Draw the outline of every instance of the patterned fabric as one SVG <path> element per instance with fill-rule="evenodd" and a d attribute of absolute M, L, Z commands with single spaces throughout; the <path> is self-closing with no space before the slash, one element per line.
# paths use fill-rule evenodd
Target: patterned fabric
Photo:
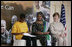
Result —
<path fill-rule="evenodd" d="M 40 36 L 45 36 L 43 35 L 37 35 L 36 32 L 40 32 L 38 31 L 43 32 L 44 27 L 43 24 L 40 24 L 34 23 L 32 27 L 32 33 L 37 36 L 39 37 Z"/>
<path fill-rule="evenodd" d="M 8 45 L 9 44 L 13 43 L 10 41 L 12 41 L 12 37 L 11 30 L 12 32 L 11 28 L 9 31 L 9 35 L 7 41 Z"/>
<path fill-rule="evenodd" d="M 43 46 L 46 46 L 47 44 L 47 40 L 45 35 L 37 35 L 36 32 L 40 32 L 38 31 L 43 32 L 44 28 L 44 25 L 43 24 L 39 24 L 35 22 L 34 24 L 33 22 L 32 29 L 32 34 L 37 36 L 37 37 L 40 41 Z"/>
<path fill-rule="evenodd" d="M 56 43 L 62 46 L 63 46 L 62 42 L 63 44 L 63 37 L 58 36 L 61 35 L 63 36 L 64 32 L 64 27 L 62 23 L 60 22 L 53 22 L 52 24 L 51 22 L 50 29 L 52 34 L 52 38 L 53 42 L 57 42 L 56 41 L 59 43 Z"/>
<path fill-rule="evenodd" d="M 4 44 L 2 43 L 7 44 L 7 40 L 9 35 L 9 33 L 6 29 L 4 33 L 1 33 L 1 44 Z"/>
<path fill-rule="evenodd" d="M 47 32 L 48 30 L 47 31 L 48 27 L 46 25 L 46 21 L 42 22 L 44 23 L 43 26 L 44 24 L 44 28 L 43 32 Z M 46 34 L 47 40 L 51 40 L 50 39 L 49 33 L 47 36 Z M 46 27 L 47 27 L 47 28 L 46 29 Z"/>
<path fill-rule="evenodd" d="M 34 24 L 33 22 L 32 29 L 32 34 L 37 34 L 34 32 L 40 32 L 38 31 L 43 32 L 44 27 L 43 24 L 39 24 L 35 22 Z"/>
<path fill-rule="evenodd" d="M 61 14 L 60 21 L 63 25 L 65 29 L 64 33 L 65 31 L 64 35 L 65 35 L 64 41 L 65 45 L 66 45 L 66 38 L 67 34 L 66 29 L 66 20 L 65 13 L 65 9 L 64 4 L 62 4 L 61 9 Z"/>
<path fill-rule="evenodd" d="M 66 22 L 65 11 L 64 4 L 62 4 L 61 12 L 61 16 L 60 21 L 63 25 L 65 27 Z"/>

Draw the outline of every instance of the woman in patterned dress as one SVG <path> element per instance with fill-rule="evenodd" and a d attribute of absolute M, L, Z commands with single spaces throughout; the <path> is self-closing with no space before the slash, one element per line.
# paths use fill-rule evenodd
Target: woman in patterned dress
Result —
<path fill-rule="evenodd" d="M 38 12 L 37 14 L 37 18 L 36 22 L 33 23 L 32 28 L 32 34 L 37 36 L 37 37 L 40 41 L 42 45 L 43 46 L 47 46 L 47 40 L 45 35 L 49 34 L 49 32 L 43 32 L 44 28 L 44 22 L 42 18 L 43 17 L 43 13 L 42 12 Z"/>

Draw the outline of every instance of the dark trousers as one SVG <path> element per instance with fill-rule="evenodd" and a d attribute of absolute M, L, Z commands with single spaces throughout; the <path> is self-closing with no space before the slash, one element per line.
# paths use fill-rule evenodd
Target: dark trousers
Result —
<path fill-rule="evenodd" d="M 52 42 L 52 46 L 55 46 L 56 44 L 57 39 L 56 38 L 52 36 L 52 40 L 51 38 Z"/>
<path fill-rule="evenodd" d="M 36 39 L 35 37 L 23 36 L 22 39 L 26 40 L 26 46 L 31 46 L 31 40 L 32 42 L 32 46 L 37 46 Z"/>
<path fill-rule="evenodd" d="M 38 36 L 37 39 L 39 39 L 41 44 L 43 45 L 41 46 L 47 46 L 47 41 L 46 36 Z"/>

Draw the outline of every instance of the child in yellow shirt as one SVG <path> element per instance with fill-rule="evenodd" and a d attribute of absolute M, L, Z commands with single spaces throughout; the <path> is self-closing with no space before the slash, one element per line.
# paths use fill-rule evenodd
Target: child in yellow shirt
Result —
<path fill-rule="evenodd" d="M 18 20 L 13 26 L 11 34 L 12 32 L 13 36 L 14 34 L 17 40 L 25 39 L 26 40 L 26 44 L 27 46 L 31 46 L 31 39 L 34 43 L 33 42 L 34 47 L 36 45 L 36 41 L 34 37 L 34 39 L 28 36 L 24 36 L 23 33 L 28 33 L 28 27 L 26 22 L 25 21 L 25 16 L 26 15 L 22 14 L 20 16 L 19 22 Z"/>

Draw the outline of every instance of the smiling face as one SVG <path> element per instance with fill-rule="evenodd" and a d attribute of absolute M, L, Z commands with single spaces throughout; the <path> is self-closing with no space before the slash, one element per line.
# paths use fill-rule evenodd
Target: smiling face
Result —
<path fill-rule="evenodd" d="M 59 12 L 58 14 L 57 12 L 53 14 L 53 18 L 54 22 L 58 22 L 59 20 L 59 15 L 60 17 Z"/>
<path fill-rule="evenodd" d="M 37 18 L 39 21 L 42 20 L 42 15 L 39 14 L 37 17 Z"/>
<path fill-rule="evenodd" d="M 53 17 L 54 21 L 54 22 L 58 22 L 59 18 L 58 15 L 56 15 Z"/>

